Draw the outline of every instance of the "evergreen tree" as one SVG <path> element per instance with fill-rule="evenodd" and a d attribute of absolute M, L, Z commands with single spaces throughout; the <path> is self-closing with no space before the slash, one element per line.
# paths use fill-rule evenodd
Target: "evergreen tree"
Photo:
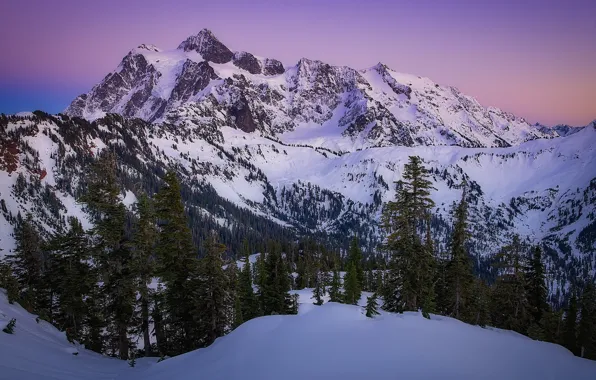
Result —
<path fill-rule="evenodd" d="M 367 303 L 365 308 L 366 312 L 366 316 L 369 318 L 374 318 L 375 315 L 379 315 L 378 309 L 377 296 L 374 292 L 371 296 L 367 297 Z"/>
<path fill-rule="evenodd" d="M 323 304 L 323 302 L 322 297 L 324 292 L 323 289 L 323 285 L 321 279 L 321 275 L 319 271 L 316 276 L 315 285 L 313 289 L 313 294 L 311 298 L 315 300 L 314 304 L 319 306 Z"/>
<path fill-rule="evenodd" d="M 497 327 L 516 331 L 520 333 L 525 334 L 529 325 L 530 317 L 530 310 L 526 290 L 526 283 L 522 260 L 522 246 L 518 236 L 514 236 L 512 243 L 501 250 L 497 257 L 499 261 L 496 265 L 500 272 L 498 276 L 495 288 L 493 294 L 493 303 L 492 307 L 493 315 L 493 324 Z"/>
<path fill-rule="evenodd" d="M 490 323 L 491 311 L 491 289 L 483 280 L 476 278 L 473 283 L 471 293 L 469 308 L 469 313 L 468 322 L 484 327 Z"/>
<path fill-rule="evenodd" d="M 348 268 L 353 265 L 356 275 L 358 282 L 358 287 L 361 293 L 362 289 L 364 285 L 365 279 L 362 263 L 362 252 L 360 248 L 358 238 L 354 236 L 350 243 L 350 244 L 346 266 Z M 358 293 L 358 298 L 360 296 Z"/>
<path fill-rule="evenodd" d="M 345 303 L 350 304 L 357 305 L 361 295 L 357 274 L 357 270 L 353 261 L 348 267 L 344 279 L 344 299 Z"/>
<path fill-rule="evenodd" d="M 330 302 L 341 302 L 343 297 L 342 293 L 341 292 L 341 280 L 339 272 L 336 267 L 335 269 L 334 267 L 333 274 L 333 275 L 329 291 Z"/>
<path fill-rule="evenodd" d="M 7 291 L 7 296 L 9 304 L 13 304 L 19 298 L 20 294 L 19 284 L 17 280 L 13 274 L 11 266 L 7 263 L 3 261 L 0 261 L 0 288 L 5 288 Z"/>
<path fill-rule="evenodd" d="M 251 264 L 250 263 L 248 251 L 246 252 L 245 263 L 239 277 L 239 287 L 238 291 L 241 308 L 241 312 L 244 321 L 247 321 L 258 316 L 258 304 L 254 292 L 252 284 Z"/>
<path fill-rule="evenodd" d="M 588 282 L 583 291 L 580 301 L 580 318 L 578 326 L 578 344 L 579 352 L 581 357 L 596 360 L 596 290 L 592 282 Z"/>
<path fill-rule="evenodd" d="M 529 265 L 525 274 L 528 299 L 528 303 L 531 315 L 530 327 L 533 331 L 528 331 L 529 336 L 536 339 L 544 339 L 545 332 L 541 322 L 545 313 L 549 312 L 549 307 L 547 301 L 548 291 L 546 287 L 546 281 L 543 263 L 542 262 L 542 253 L 540 247 L 536 246 L 531 251 L 531 256 L 529 260 Z"/>
<path fill-rule="evenodd" d="M 197 256 L 197 251 L 193 243 L 191 232 L 188 226 L 181 195 L 181 189 L 175 172 L 169 171 L 164 178 L 165 185 L 160 189 L 155 198 L 155 207 L 159 230 L 155 250 L 157 259 L 156 266 L 156 274 L 164 285 L 163 300 L 160 311 L 162 317 L 163 337 L 168 340 L 161 346 L 169 351 L 161 354 L 173 355 L 192 350 L 201 346 L 201 339 L 197 324 L 194 321 L 196 306 L 196 280 L 198 276 L 199 264 Z"/>
<path fill-rule="evenodd" d="M 131 260 L 131 252 L 127 245 L 125 232 L 126 210 L 120 199 L 120 190 L 117 174 L 117 167 L 115 155 L 110 153 L 104 153 L 93 166 L 88 178 L 88 193 L 80 200 L 85 203 L 93 218 L 95 223 L 91 232 L 93 236 L 93 257 L 102 283 L 100 295 L 105 301 L 104 306 L 107 325 L 107 338 L 114 353 L 124 360 L 128 359 L 129 344 L 128 331 L 134 311 L 135 295 L 134 279 L 132 275 Z"/>
<path fill-rule="evenodd" d="M 257 260 L 255 264 L 255 276 L 257 288 L 256 298 L 257 298 L 258 307 L 259 313 L 258 311 L 258 316 L 267 315 L 265 312 L 266 308 L 266 290 L 268 282 L 269 275 L 267 266 L 265 260 L 266 254 L 262 253 L 258 255 Z"/>
<path fill-rule="evenodd" d="M 432 246 L 429 231 L 430 211 L 435 204 L 430 197 L 430 191 L 433 187 L 429 179 L 429 173 L 423 166 L 420 158 L 412 155 L 404 168 L 404 181 L 398 181 L 396 188 L 396 200 L 385 205 L 383 211 L 382 225 L 388 235 L 385 247 L 391 254 L 388 277 L 385 286 L 384 297 L 385 301 L 384 308 L 389 311 L 399 312 L 405 310 L 414 310 L 423 309 L 425 315 L 432 311 L 434 300 L 434 258 L 432 254 Z M 427 234 L 426 244 L 422 242 L 418 232 L 419 226 L 426 226 Z"/>
<path fill-rule="evenodd" d="M 15 240 L 16 246 L 12 255 L 8 255 L 6 259 L 12 270 L 12 273 L 17 280 L 22 293 L 21 304 L 30 312 L 38 311 L 39 307 L 39 301 L 43 286 L 43 278 L 42 265 L 43 267 L 42 239 L 32 220 L 32 216 L 29 214 L 26 219 L 21 221 L 15 229 Z"/>
<path fill-rule="evenodd" d="M 577 325 L 578 308 L 577 307 L 577 299 L 576 295 L 573 290 L 568 305 L 565 315 L 564 322 L 564 328 L 562 342 L 564 346 L 568 349 L 575 355 L 579 354 L 578 346 Z"/>
<path fill-rule="evenodd" d="M 277 244 L 272 244 L 270 251 L 267 255 L 265 263 L 266 272 L 267 276 L 265 280 L 263 292 L 263 311 L 264 315 L 279 314 L 288 314 L 291 308 L 291 300 L 289 292 L 290 288 L 289 274 L 281 255 L 280 248 Z"/>
<path fill-rule="evenodd" d="M 228 305 L 229 313 L 229 323 L 233 330 L 244 322 L 242 311 L 242 307 L 240 299 L 239 277 L 238 272 L 238 268 L 235 260 L 232 260 L 227 266 L 225 272 L 227 279 L 227 283 L 228 299 L 232 302 Z"/>
<path fill-rule="evenodd" d="M 156 242 L 157 235 L 156 218 L 153 202 L 146 194 L 142 194 L 138 199 L 136 206 L 138 216 L 138 220 L 134 234 L 132 244 L 132 270 L 135 276 L 135 285 L 138 291 L 139 295 L 138 303 L 140 307 L 140 328 L 143 338 L 145 356 L 152 356 L 149 327 L 151 292 L 149 285 L 153 279 L 155 271 L 154 264 L 154 249 Z"/>
<path fill-rule="evenodd" d="M 223 269 L 223 261 L 222 256 L 226 249 L 226 246 L 218 242 L 215 232 L 213 232 L 205 242 L 205 257 L 201 260 L 199 281 L 198 282 L 198 292 L 196 314 L 199 318 L 202 345 L 207 346 L 211 344 L 219 337 L 227 333 L 229 324 L 228 314 L 228 307 L 233 303 L 229 292 L 226 275 Z"/>
<path fill-rule="evenodd" d="M 85 322 L 89 314 L 88 305 L 85 300 L 97 286 L 97 279 L 89 262 L 90 258 L 89 249 L 89 239 L 78 219 L 71 217 L 69 220 L 70 228 L 65 235 L 55 234 L 48 243 L 48 248 L 53 264 L 51 274 L 56 282 L 58 306 L 58 311 L 55 320 L 58 327 L 66 331 L 67 338 L 71 341 L 83 341 L 83 331 L 87 328 Z"/>
<path fill-rule="evenodd" d="M 472 266 L 465 246 L 469 235 L 467 228 L 468 207 L 466 199 L 466 188 L 464 183 L 464 188 L 462 193 L 462 197 L 454 213 L 455 219 L 452 239 L 450 247 L 451 252 L 451 256 L 446 268 L 446 294 L 448 301 L 446 304 L 447 308 L 447 315 L 461 320 L 470 321 L 471 317 L 470 303 L 471 291 L 474 279 L 472 271 Z"/>
<path fill-rule="evenodd" d="M 542 260 L 542 252 L 539 246 L 535 246 L 532 251 L 532 256 L 530 260 L 530 265 L 526 274 L 525 273 L 528 292 L 528 299 L 534 321 L 538 321 L 542 318 L 543 314 L 549 310 L 547 301 L 548 291 L 546 285 L 546 280 L 544 266 Z"/>

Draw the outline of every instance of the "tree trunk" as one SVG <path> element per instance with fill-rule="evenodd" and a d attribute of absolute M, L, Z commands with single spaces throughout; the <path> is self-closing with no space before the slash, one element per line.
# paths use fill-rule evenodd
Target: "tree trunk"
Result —
<path fill-rule="evenodd" d="M 128 358 L 129 343 L 127 333 L 127 327 L 126 323 L 125 323 L 120 322 L 118 326 L 119 340 L 119 355 L 120 359 L 125 360 L 129 359 Z"/>
<path fill-rule="evenodd" d="M 145 356 L 148 357 L 152 355 L 151 348 L 149 329 L 149 303 L 147 295 L 143 296 L 141 301 L 142 323 L 142 329 L 143 333 L 144 345 Z"/>

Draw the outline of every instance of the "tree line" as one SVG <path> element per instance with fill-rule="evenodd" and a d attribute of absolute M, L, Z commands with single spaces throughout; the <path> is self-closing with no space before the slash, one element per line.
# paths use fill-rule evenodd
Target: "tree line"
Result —
<path fill-rule="evenodd" d="M 381 223 L 386 234 L 383 244 L 374 252 L 363 253 L 358 239 L 354 237 L 345 251 L 324 242 L 306 238 L 291 243 L 285 240 L 260 242 L 266 254 L 248 257 L 253 251 L 246 240 L 236 255 L 230 255 L 217 233 L 211 232 L 201 243 L 201 258 L 189 227 L 188 213 L 181 198 L 182 189 L 174 171 L 167 172 L 155 196 L 140 194 L 133 213 L 122 204 L 115 156 L 106 151 L 95 163 L 87 179 L 87 190 L 79 199 L 92 219 L 92 228 L 86 231 L 78 219 L 70 217 L 68 230 L 43 240 L 32 217 L 20 218 L 15 232 L 16 248 L 0 265 L 0 287 L 7 289 L 10 303 L 16 301 L 65 332 L 69 340 L 83 343 L 88 349 L 125 359 L 141 356 L 171 356 L 209 345 L 246 321 L 259 316 L 275 314 L 297 314 L 299 297 L 290 290 L 312 288 L 313 303 L 321 305 L 325 296 L 332 302 L 358 305 L 364 291 L 372 293 L 366 300 L 365 315 L 372 317 L 377 314 L 379 305 L 388 312 L 421 311 L 425 317 L 439 313 L 468 323 L 514 330 L 533 338 L 562 344 L 578 356 L 596 359 L 596 293 L 592 280 L 576 286 L 564 311 L 549 305 L 541 247 L 527 247 L 516 235 L 502 248 L 493 263 L 496 279 L 489 282 L 474 274 L 472 258 L 467 249 L 469 239 L 467 185 L 463 182 L 461 201 L 453 207 L 453 234 L 447 252 L 437 252 L 431 231 L 432 184 L 420 158 L 411 156 L 404 168 L 403 180 L 397 182 L 395 199 L 384 205 Z M 242 268 L 238 268 L 234 256 L 243 257 Z"/>
<path fill-rule="evenodd" d="M 80 342 L 93 351 L 125 359 L 141 356 L 172 356 L 210 345 L 215 339 L 226 334 L 246 320 L 262 315 L 297 313 L 297 300 L 289 294 L 291 284 L 289 268 L 282 258 L 281 246 L 270 244 L 272 250 L 259 261 L 254 276 L 248 264 L 239 272 L 234 260 L 225 267 L 223 254 L 227 250 L 214 231 L 202 243 L 205 254 L 199 259 L 198 248 L 194 243 L 182 200 L 180 184 L 173 170 L 165 174 L 162 186 L 154 197 L 141 194 L 132 214 L 121 201 L 115 155 L 106 152 L 97 161 L 89 174 L 87 191 L 79 200 L 92 218 L 93 227 L 86 232 L 80 220 L 70 216 L 68 231 L 43 239 L 35 222 L 30 215 L 19 220 L 15 233 L 16 248 L 0 265 L 0 287 L 7 289 L 9 302 L 19 302 L 24 308 L 65 331 L 68 340 Z M 260 287 L 253 292 L 253 281 Z M 135 337 L 142 343 L 137 345 Z"/>

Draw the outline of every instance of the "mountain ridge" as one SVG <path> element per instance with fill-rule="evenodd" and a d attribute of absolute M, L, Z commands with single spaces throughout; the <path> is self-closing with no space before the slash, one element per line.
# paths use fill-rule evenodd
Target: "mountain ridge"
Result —
<path fill-rule="evenodd" d="M 176 116 L 185 108 L 209 104 L 217 109 L 217 116 L 202 111 L 198 112 L 198 117 L 217 118 L 220 124 L 276 136 L 288 132 L 297 143 L 295 132 L 312 130 L 315 135 L 324 130 L 331 138 L 317 144 L 332 149 L 349 150 L 373 146 L 456 145 L 468 147 L 512 146 L 531 139 L 556 137 L 557 133 L 544 131 L 520 118 L 494 107 L 483 107 L 475 99 L 460 92 L 455 87 L 441 86 L 427 78 L 397 72 L 380 63 L 368 69 L 358 70 L 343 66 L 332 66 L 320 61 L 302 58 L 294 65 L 285 67 L 276 59 L 259 57 L 247 52 L 230 50 L 206 28 L 189 37 L 174 50 L 164 51 L 151 45 L 142 45 L 128 53 L 117 68 L 89 92 L 76 98 L 66 110 L 67 114 L 92 120 L 110 112 L 160 122 Z M 313 137 L 298 133 L 303 143 L 312 142 Z M 187 88 L 185 93 L 172 92 L 177 87 Z"/>

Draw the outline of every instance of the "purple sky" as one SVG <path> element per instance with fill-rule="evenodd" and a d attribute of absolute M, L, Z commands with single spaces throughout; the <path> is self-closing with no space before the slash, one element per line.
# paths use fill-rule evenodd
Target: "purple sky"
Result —
<path fill-rule="evenodd" d="M 106 0 L 98 1 L 66 0 L 1 0 L 0 5 L 0 112 L 10 113 L 35 109 L 57 112 L 62 111 L 76 95 L 87 91 L 117 65 L 130 49 L 142 43 L 152 43 L 163 49 L 175 48 L 183 39 L 207 27 L 232 50 L 245 50 L 257 55 L 276 58 L 289 65 L 304 57 L 361 69 L 381 62 L 398 71 L 429 77 L 438 83 L 455 86 L 484 104 L 496 106 L 526 118 L 531 122 L 583 125 L 596 118 L 596 1 L 509 0 L 413 1 L 384 0 L 346 1 L 320 0 L 294 1 Z"/>

